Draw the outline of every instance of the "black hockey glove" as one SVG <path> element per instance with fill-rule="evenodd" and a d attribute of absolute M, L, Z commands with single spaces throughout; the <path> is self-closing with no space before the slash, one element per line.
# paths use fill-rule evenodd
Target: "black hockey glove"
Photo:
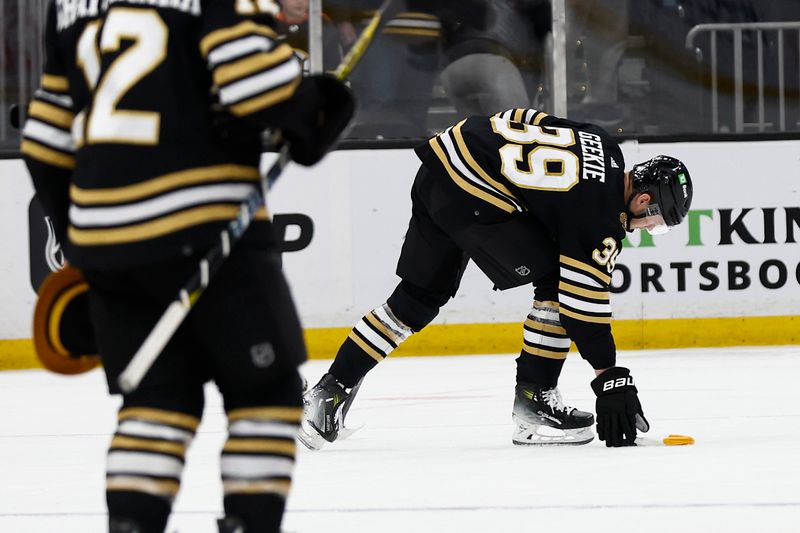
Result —
<path fill-rule="evenodd" d="M 592 388 L 596 395 L 597 432 L 599 440 L 605 441 L 607 447 L 635 446 L 636 430 L 647 432 L 649 428 L 649 424 L 644 416 L 635 385 L 628 369 L 621 367 L 612 367 L 595 378 L 591 383 Z"/>
<path fill-rule="evenodd" d="M 355 108 L 355 100 L 347 86 L 330 75 L 312 75 L 303 79 L 292 99 L 296 102 L 296 111 L 295 120 L 282 128 L 283 135 L 290 144 L 290 153 L 293 161 L 306 166 L 314 165 L 328 152 L 350 121 Z"/>

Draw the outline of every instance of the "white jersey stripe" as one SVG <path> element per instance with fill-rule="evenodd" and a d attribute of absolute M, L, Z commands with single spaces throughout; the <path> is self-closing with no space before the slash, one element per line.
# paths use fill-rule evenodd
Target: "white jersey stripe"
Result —
<path fill-rule="evenodd" d="M 252 76 L 237 81 L 220 89 L 220 101 L 222 104 L 229 105 L 260 93 L 265 92 L 275 87 L 286 84 L 297 78 L 301 73 L 301 66 L 299 61 L 293 57 L 288 60 L 279 66 Z"/>
<path fill-rule="evenodd" d="M 560 269 L 560 276 L 565 279 L 567 279 L 581 283 L 596 288 L 605 290 L 607 288 L 593 278 L 587 275 L 562 267 Z"/>
<path fill-rule="evenodd" d="M 268 52 L 274 48 L 274 41 L 264 36 L 256 35 L 251 35 L 227 43 L 213 50 L 208 57 L 208 63 L 212 68 L 220 63 L 224 62 L 259 51 Z"/>
<path fill-rule="evenodd" d="M 126 205 L 113 207 L 81 207 L 74 204 L 70 207 L 69 216 L 73 225 L 81 227 L 98 227 L 129 224 L 159 216 L 178 210 L 205 203 L 224 202 L 242 202 L 253 190 L 256 185 L 248 184 L 214 184 L 175 191 L 150 199 Z"/>
<path fill-rule="evenodd" d="M 452 139 L 449 130 L 440 135 L 439 137 L 446 150 L 450 160 L 463 176 L 466 176 L 469 181 L 485 190 L 489 190 L 498 195 L 505 200 L 513 204 L 518 211 L 522 210 L 518 203 L 513 199 L 476 176 L 464 164 L 459 156 Z"/>
<path fill-rule="evenodd" d="M 75 149 L 72 137 L 68 131 L 55 127 L 35 119 L 29 117 L 26 122 L 23 131 L 23 136 L 27 138 L 35 140 L 57 149 L 68 152 L 74 152 Z"/>

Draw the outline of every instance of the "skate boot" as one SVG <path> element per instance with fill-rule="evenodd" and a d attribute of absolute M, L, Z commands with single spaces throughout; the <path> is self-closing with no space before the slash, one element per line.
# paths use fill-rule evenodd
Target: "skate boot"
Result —
<path fill-rule="evenodd" d="M 515 424 L 512 442 L 517 445 L 579 445 L 591 442 L 594 437 L 592 429 L 595 417 L 590 413 L 581 411 L 563 404 L 560 393 L 556 387 L 544 389 L 534 384 L 517 383 L 512 418 Z"/>
<path fill-rule="evenodd" d="M 218 529 L 219 533 L 245 533 L 245 529 L 243 524 L 238 518 L 232 517 L 226 517 L 217 520 Z"/>
<path fill-rule="evenodd" d="M 349 391 L 330 374 L 325 374 L 317 385 L 304 393 L 303 398 L 303 405 L 304 411 L 300 429 L 298 433 L 298 440 L 308 448 L 314 450 L 320 450 L 326 441 L 333 443 L 344 429 L 344 419 L 352 403 L 360 384 L 358 384 Z"/>

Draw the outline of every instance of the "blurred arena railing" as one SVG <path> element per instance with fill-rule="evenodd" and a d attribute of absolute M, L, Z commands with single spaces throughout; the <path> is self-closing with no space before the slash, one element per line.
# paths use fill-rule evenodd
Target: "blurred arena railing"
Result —
<path fill-rule="evenodd" d="M 797 82 L 800 87 L 800 22 L 774 22 L 770 23 L 706 24 L 693 27 L 686 36 L 686 48 L 694 52 L 700 69 L 707 62 L 711 79 L 711 112 L 712 130 L 719 133 L 726 127 L 720 123 L 720 92 L 719 67 L 721 59 L 718 44 L 718 35 L 725 34 L 732 38 L 734 126 L 736 133 L 756 129 L 761 133 L 768 130 L 787 131 L 787 83 Z M 777 79 L 774 86 L 777 92 L 776 124 L 767 117 L 765 65 L 772 61 Z M 754 34 L 750 37 L 755 43 L 756 79 L 745 78 L 745 50 L 743 44 L 746 34 Z M 790 32 L 797 36 L 797 54 L 791 69 L 786 66 L 786 46 L 789 39 L 784 36 Z M 746 116 L 746 105 L 753 102 L 746 101 L 745 86 L 756 91 L 755 122 Z M 705 33 L 708 37 L 708 49 L 696 43 Z M 800 94 L 795 90 L 792 105 L 800 106 Z M 787 70 L 798 77 L 790 82 L 787 78 Z M 795 116 L 794 127 L 800 126 L 800 120 Z M 775 48 L 767 53 L 766 48 Z M 774 37 L 767 34 L 774 33 Z"/>
<path fill-rule="evenodd" d="M 800 0 L 470 0 L 392 0 L 392 12 L 349 81 L 360 103 L 345 146 L 408 147 L 470 114 L 489 114 L 511 107 L 533 107 L 577 120 L 597 123 L 617 136 L 670 138 L 734 136 L 800 136 Z M 37 85 L 43 59 L 42 38 L 47 0 L 0 0 L 2 39 L 0 54 L 0 151 L 1 157 L 18 157 L 19 132 L 9 121 L 13 109 L 24 110 Z M 382 0 L 280 0 L 283 5 L 278 27 L 312 72 L 333 70 Z"/>

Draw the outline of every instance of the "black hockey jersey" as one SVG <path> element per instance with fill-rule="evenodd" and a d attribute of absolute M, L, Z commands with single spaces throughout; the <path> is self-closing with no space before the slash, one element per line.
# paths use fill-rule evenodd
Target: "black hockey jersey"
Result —
<path fill-rule="evenodd" d="M 30 107 L 21 146 L 39 195 L 59 226 L 69 261 L 82 268 L 111 268 L 131 266 L 204 249 L 216 239 L 222 226 L 237 214 L 239 204 L 259 184 L 260 129 L 280 126 L 293 118 L 288 103 L 301 80 L 301 66 L 290 47 L 281 43 L 271 26 L 280 8 L 275 0 L 54 0 L 49 6 L 46 33 L 46 64 L 40 87 Z M 228 128 L 236 129 L 236 143 L 221 138 L 219 119 L 223 115 Z M 248 237 L 263 230 L 263 225 L 253 224 Z M 264 209 L 256 217 L 266 220 Z"/>
<path fill-rule="evenodd" d="M 611 311 L 608 292 L 612 273 L 625 236 L 626 210 L 624 202 L 624 160 L 619 146 L 599 127 L 558 118 L 532 109 L 514 109 L 489 117 L 470 117 L 430 139 L 428 143 L 417 148 L 417 154 L 426 166 L 443 168 L 445 172 L 465 193 L 479 198 L 495 208 L 507 212 L 527 212 L 542 223 L 556 242 L 559 250 L 559 273 L 558 300 L 562 324 L 583 355 L 591 361 L 614 361 L 615 348 L 610 331 Z"/>

